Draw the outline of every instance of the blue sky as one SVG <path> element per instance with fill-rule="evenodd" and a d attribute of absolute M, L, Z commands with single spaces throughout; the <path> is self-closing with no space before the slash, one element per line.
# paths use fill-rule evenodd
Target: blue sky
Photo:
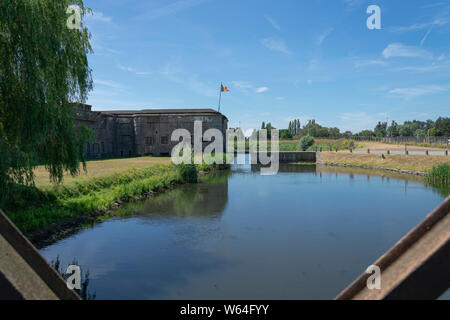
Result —
<path fill-rule="evenodd" d="M 94 54 L 89 57 L 94 79 L 95 87 L 88 100 L 95 110 L 171 108 L 217 108 L 220 82 L 228 86 L 231 92 L 222 95 L 222 112 L 229 118 L 231 127 L 241 126 L 246 130 L 259 127 L 262 121 L 270 121 L 278 128 L 287 128 L 290 119 L 300 118 L 304 124 L 308 119 L 314 119 L 321 124 L 354 131 L 374 127 L 377 122 L 395 119 L 399 122 L 411 119 L 427 120 L 450 115 L 450 0 L 332 0 L 286 0 L 276 1 L 254 0 L 85 0 L 85 4 L 95 12 L 84 20 L 91 32 Z M 382 30 L 369 30 L 365 23 L 369 16 L 366 12 L 368 5 L 377 5 L 381 8 Z"/>

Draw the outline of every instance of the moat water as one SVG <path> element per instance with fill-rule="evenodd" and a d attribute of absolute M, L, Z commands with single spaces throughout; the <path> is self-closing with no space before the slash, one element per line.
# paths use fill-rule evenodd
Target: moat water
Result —
<path fill-rule="evenodd" d="M 387 176 L 387 174 L 362 170 L 293 165 L 283 165 L 276 176 L 260 176 L 258 168 L 247 165 L 235 165 L 230 171 L 208 176 L 204 182 L 196 185 L 185 185 L 146 201 L 130 204 L 120 209 L 120 216 L 92 226 L 41 250 L 48 262 L 59 256 L 64 267 L 76 259 L 84 271 L 90 271 L 90 290 L 96 293 L 98 299 L 332 299 L 430 212 L 442 202 L 445 195 L 422 184 L 417 178 L 405 176 Z"/>

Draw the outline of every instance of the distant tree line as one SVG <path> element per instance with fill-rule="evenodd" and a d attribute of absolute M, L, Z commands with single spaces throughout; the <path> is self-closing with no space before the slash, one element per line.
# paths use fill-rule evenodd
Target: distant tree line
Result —
<path fill-rule="evenodd" d="M 431 137 L 440 137 L 438 136 L 450 137 L 450 118 L 445 118 L 441 117 L 434 121 L 430 120 L 424 121 L 412 120 L 414 121 L 406 121 L 403 125 L 399 125 L 397 122 L 393 121 L 390 126 L 385 122 L 379 122 L 371 134 L 376 137 L 413 137 L 422 138 L 430 136 Z"/>
<path fill-rule="evenodd" d="M 301 123 L 299 119 L 295 119 L 295 120 L 289 122 L 288 131 L 292 136 L 294 136 L 300 134 L 301 128 Z"/>
<path fill-rule="evenodd" d="M 299 118 L 289 122 L 288 129 L 280 129 L 280 139 L 291 139 L 295 137 L 310 136 L 317 138 L 344 138 L 361 137 L 365 138 L 384 137 L 415 137 L 419 138 L 432 137 L 450 137 L 450 118 L 446 117 L 440 117 L 435 121 L 431 120 L 423 121 L 414 120 L 405 122 L 401 125 L 394 121 L 389 126 L 387 122 L 379 122 L 373 130 L 367 129 L 355 134 L 351 131 L 341 132 L 339 128 L 331 127 L 326 127 L 319 124 L 314 120 L 310 120 L 302 127 Z M 275 129 L 271 124 L 263 122 L 261 129 Z"/>
<path fill-rule="evenodd" d="M 307 124 L 302 127 L 299 118 L 289 122 L 288 129 L 279 129 L 280 139 L 291 139 L 295 137 L 302 136 L 306 136 L 306 135 L 319 138 L 322 137 L 341 137 L 345 135 L 353 136 L 351 132 L 341 133 L 338 128 L 328 128 L 320 125 L 314 120 L 310 120 Z M 264 121 L 263 123 L 261 129 L 276 129 L 269 123 L 266 125 Z"/>

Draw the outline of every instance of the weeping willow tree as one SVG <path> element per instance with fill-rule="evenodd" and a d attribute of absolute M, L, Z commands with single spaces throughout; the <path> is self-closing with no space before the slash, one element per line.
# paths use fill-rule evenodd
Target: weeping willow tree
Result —
<path fill-rule="evenodd" d="M 87 55 L 93 51 L 89 43 L 90 35 L 84 25 L 77 29 L 68 28 L 68 19 L 72 16 L 66 12 L 70 5 L 78 6 L 81 18 L 90 11 L 85 7 L 82 0 L 0 0 L 0 207 L 17 185 L 34 186 L 33 169 L 38 165 L 45 165 L 53 182 L 61 182 L 66 171 L 75 176 L 80 172 L 81 163 L 85 169 L 83 146 L 89 135 L 89 130 L 85 127 L 74 126 L 73 115 L 73 103 L 78 102 L 84 103 L 92 86 L 91 70 L 88 65 Z"/>

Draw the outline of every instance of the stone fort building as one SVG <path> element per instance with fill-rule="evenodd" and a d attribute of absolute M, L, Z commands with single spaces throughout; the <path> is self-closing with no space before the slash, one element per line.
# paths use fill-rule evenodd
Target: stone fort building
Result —
<path fill-rule="evenodd" d="M 220 130 L 225 137 L 228 124 L 228 119 L 220 113 L 212 109 L 174 109 L 130 111 L 92 111 L 92 105 L 79 105 L 74 108 L 75 124 L 79 125 L 83 124 L 92 129 L 94 133 L 94 140 L 85 145 L 85 156 L 89 159 L 117 157 L 127 157 L 151 155 L 170 155 L 172 149 L 178 142 L 171 142 L 172 132 L 177 129 L 187 129 L 193 137 L 194 129 L 194 121 L 202 121 L 203 131 L 214 128 Z"/>

